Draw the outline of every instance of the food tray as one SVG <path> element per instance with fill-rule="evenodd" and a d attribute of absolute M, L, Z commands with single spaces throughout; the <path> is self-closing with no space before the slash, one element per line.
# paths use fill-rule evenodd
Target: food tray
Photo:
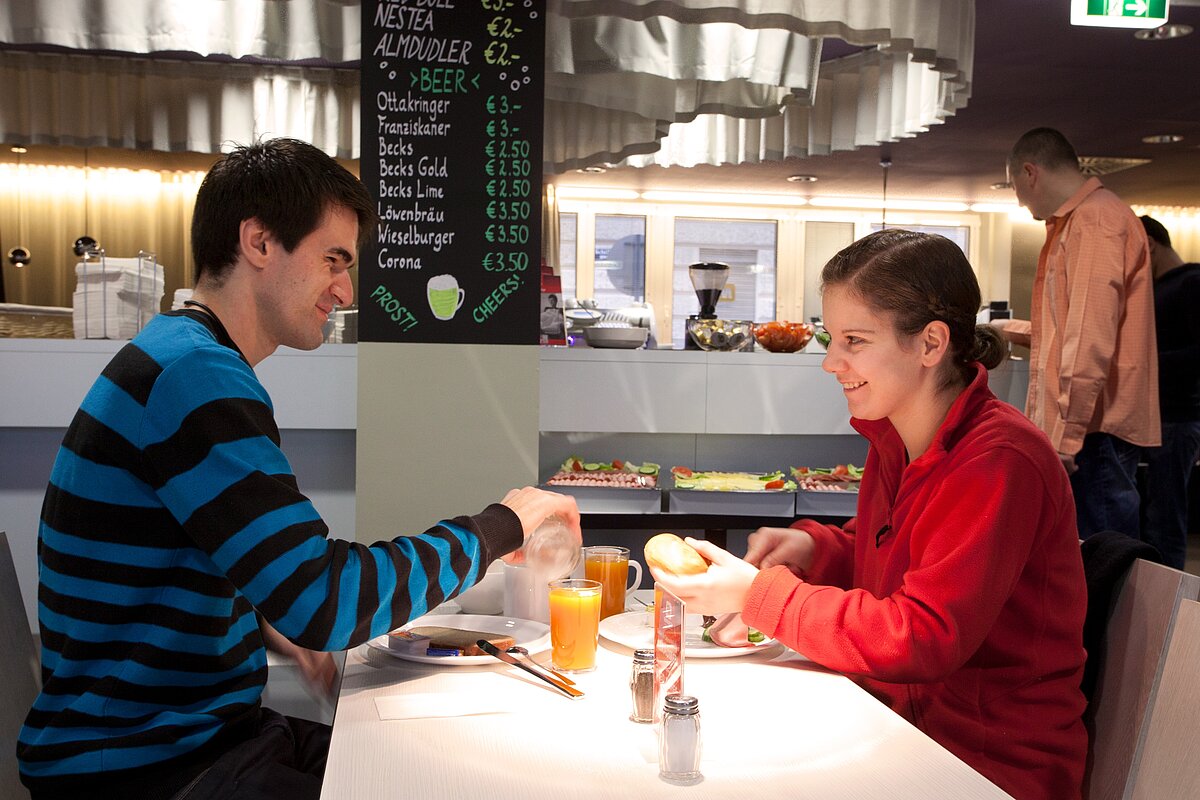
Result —
<path fill-rule="evenodd" d="M 746 516 L 795 516 L 796 492 L 781 490 L 767 491 L 721 492 L 715 491 L 672 489 L 668 492 L 668 513 Z"/>
<path fill-rule="evenodd" d="M 656 514 L 662 512 L 662 491 L 658 488 L 635 488 L 559 485 L 542 484 L 541 489 L 575 497 L 580 513 L 649 514 Z"/>

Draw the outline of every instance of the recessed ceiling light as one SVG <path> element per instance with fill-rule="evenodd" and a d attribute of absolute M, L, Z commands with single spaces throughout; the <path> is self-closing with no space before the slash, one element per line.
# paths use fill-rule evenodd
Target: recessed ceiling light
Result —
<path fill-rule="evenodd" d="M 1138 30 L 1134 33 L 1134 37 L 1140 40 L 1153 41 L 1160 41 L 1178 38 L 1189 35 L 1193 32 L 1193 28 L 1185 24 L 1169 23 L 1155 28 Z"/>
<path fill-rule="evenodd" d="M 1140 140 L 1144 143 L 1151 144 L 1157 144 L 1176 143 L 1184 140 L 1182 135 L 1171 134 L 1147 135 Z"/>
<path fill-rule="evenodd" d="M 28 148 L 21 146 L 14 146 L 10 148 L 12 153 L 19 154 L 24 154 L 28 152 Z"/>
<path fill-rule="evenodd" d="M 591 166 L 587 166 L 576 170 L 576 172 L 586 174 L 604 174 L 607 170 L 604 166 L 593 165 Z"/>
<path fill-rule="evenodd" d="M 994 190 L 1001 190 L 1013 188 L 1011 182 L 1003 181 L 990 184 L 990 188 Z"/>
<path fill-rule="evenodd" d="M 818 176 L 807 174 L 796 174 L 794 175 L 787 176 L 786 181 L 793 182 L 799 183 L 804 182 L 815 182 L 818 180 Z"/>

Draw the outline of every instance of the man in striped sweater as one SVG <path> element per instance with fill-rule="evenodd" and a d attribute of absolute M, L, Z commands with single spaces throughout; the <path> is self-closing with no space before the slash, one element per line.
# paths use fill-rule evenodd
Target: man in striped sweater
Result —
<path fill-rule="evenodd" d="M 579 515 L 572 499 L 526 486 L 476 514 L 443 521 L 424 533 L 366 546 L 327 538 L 328 529 L 298 486 L 281 448 L 271 400 L 252 369 L 279 346 L 315 349 L 331 307 L 352 302 L 349 270 L 376 221 L 374 203 L 360 181 L 315 147 L 295 140 L 278 139 L 234 150 L 212 167 L 197 195 L 191 234 L 198 277 L 193 302 L 184 310 L 159 315 L 111 361 L 83 401 L 56 459 L 43 507 L 39 538 L 39 615 L 44 685 L 19 736 L 18 755 L 22 778 L 36 800 L 51 798 L 317 798 L 330 734 L 327 726 L 286 718 L 259 705 L 266 675 L 265 639 L 295 656 L 314 677 L 332 678 L 330 652 L 349 648 L 392 630 L 474 584 L 491 560 L 511 554 L 548 515 L 558 514 L 579 537 Z"/>

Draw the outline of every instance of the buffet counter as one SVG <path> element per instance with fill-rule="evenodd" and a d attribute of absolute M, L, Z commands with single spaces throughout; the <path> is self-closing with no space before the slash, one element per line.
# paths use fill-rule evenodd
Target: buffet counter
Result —
<path fill-rule="evenodd" d="M 856 435 L 851 427 L 839 384 L 821 369 L 822 353 L 775 354 L 766 352 L 736 353 L 663 350 L 607 350 L 580 348 L 541 348 L 540 355 L 539 405 L 541 430 L 548 433 L 567 432 L 658 434 L 806 435 Z M 90 384 L 125 341 L 110 340 L 0 339 L 0 428 L 29 427 L 66 428 Z M 274 400 L 280 429 L 356 429 L 357 366 L 355 345 L 325 344 L 310 353 L 283 347 L 255 369 Z M 1009 361 L 992 373 L 991 386 L 1000 398 L 1022 406 L 1028 379 L 1025 361 Z"/>
<path fill-rule="evenodd" d="M 850 426 L 846 404 L 839 384 L 822 369 L 823 352 L 802 352 L 793 354 L 656 350 L 604 350 L 581 348 L 544 348 L 541 353 L 540 416 L 542 432 L 574 431 L 648 433 L 815 435 L 858 435 Z M 1000 398 L 1023 408 L 1028 380 L 1027 362 L 1012 359 L 990 373 L 990 387 Z"/>

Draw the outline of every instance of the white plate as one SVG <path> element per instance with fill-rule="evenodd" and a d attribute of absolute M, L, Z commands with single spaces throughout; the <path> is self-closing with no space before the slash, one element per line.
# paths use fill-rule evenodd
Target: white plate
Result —
<path fill-rule="evenodd" d="M 605 618 L 599 622 L 599 632 L 604 638 L 632 649 L 653 648 L 653 611 L 631 611 Z M 741 648 L 722 647 L 702 640 L 702 615 L 688 613 L 685 617 L 684 636 L 684 657 L 689 658 L 726 658 L 750 654 L 774 644 L 776 640 L 768 638 L 751 646 Z"/>
<path fill-rule="evenodd" d="M 539 622 L 509 617 L 462 614 L 435 614 L 423 616 L 409 623 L 404 629 L 422 626 L 437 626 L 507 635 L 512 637 L 517 645 L 524 647 L 532 654 L 543 652 L 550 647 L 549 625 Z M 447 666 L 465 666 L 501 663 L 491 655 L 464 656 L 431 656 L 391 649 L 387 642 L 387 635 L 369 640 L 366 644 L 370 648 L 402 660 Z"/>

